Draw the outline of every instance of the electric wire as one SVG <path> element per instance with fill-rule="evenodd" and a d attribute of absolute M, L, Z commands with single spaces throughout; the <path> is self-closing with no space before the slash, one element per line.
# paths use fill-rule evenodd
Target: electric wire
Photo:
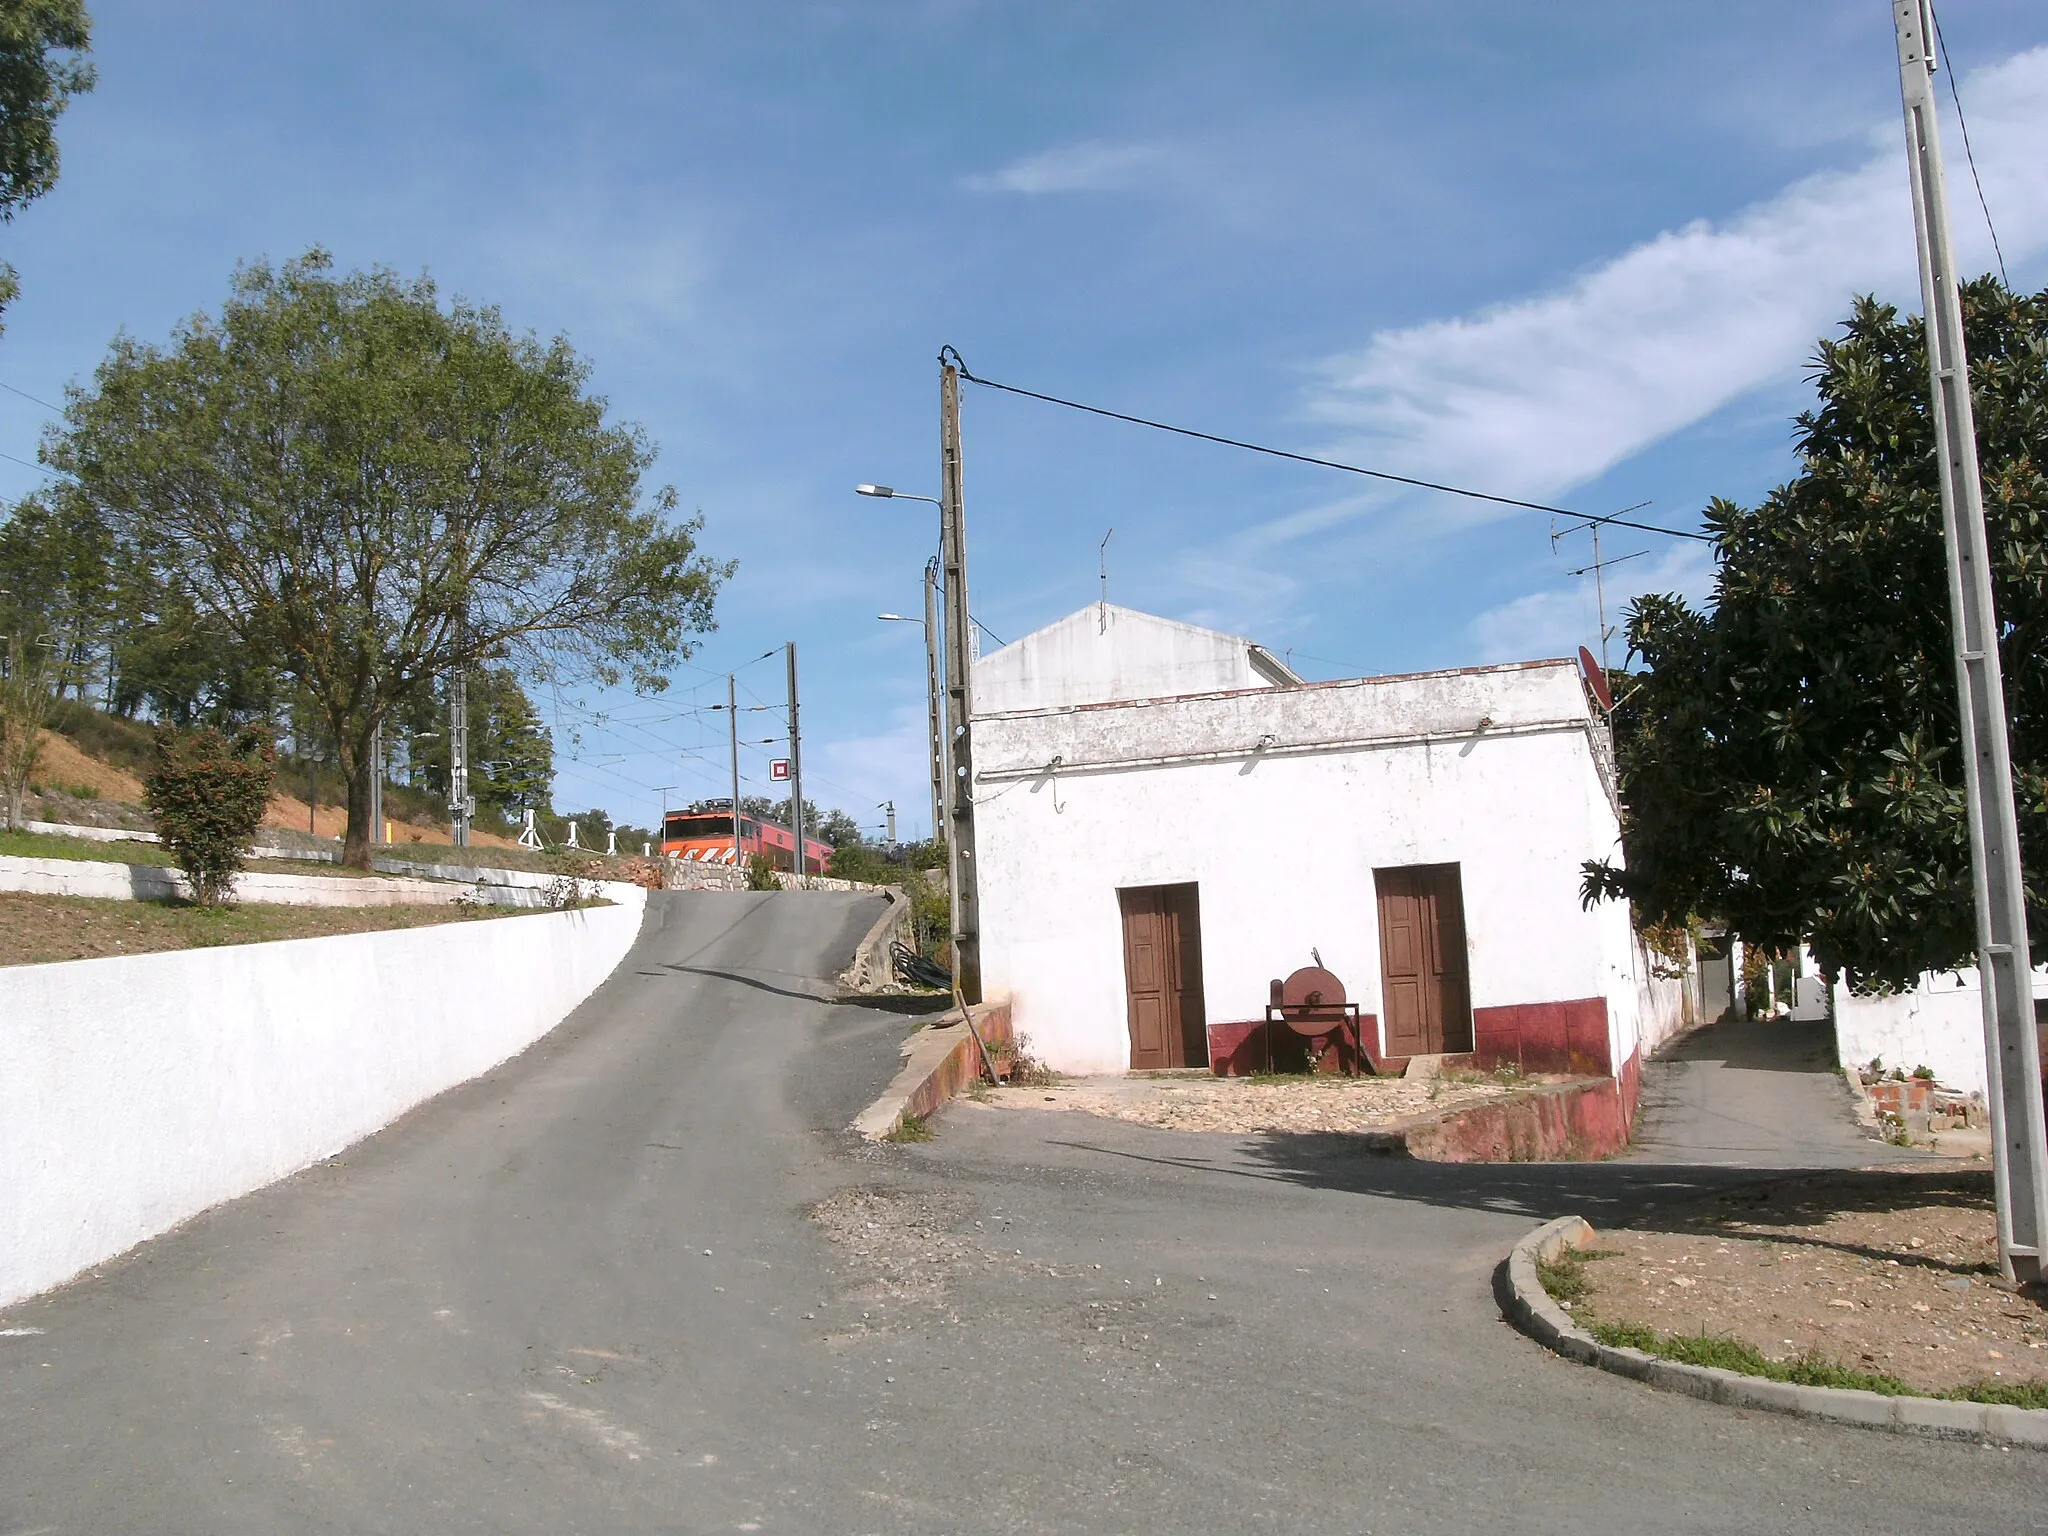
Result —
<path fill-rule="evenodd" d="M 52 403 L 6 382 L 0 380 L 0 389 L 30 401 L 58 415 L 63 415 L 63 409 Z"/>
<path fill-rule="evenodd" d="M 1612 515 L 1593 514 L 1360 466 L 1199 431 L 987 379 L 972 374 L 951 348 L 941 351 L 942 362 L 949 354 L 962 379 L 980 386 L 1119 421 L 1268 456 L 1351 473 L 1379 480 L 1525 510 L 1538 511 L 1708 543 L 1717 542 L 1711 534 L 1665 528 Z"/>
<path fill-rule="evenodd" d="M 1990 236 L 2002 284 L 2009 286 L 2002 251 L 1976 165 L 1965 114 L 1960 98 L 1956 73 L 1943 36 L 1938 15 L 1930 4 L 1929 13 L 1933 18 L 1937 42 L 1943 65 L 1947 72 L 1967 161 Z"/>

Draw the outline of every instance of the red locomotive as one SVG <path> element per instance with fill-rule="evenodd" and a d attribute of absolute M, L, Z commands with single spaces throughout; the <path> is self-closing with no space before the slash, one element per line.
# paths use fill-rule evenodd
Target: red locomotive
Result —
<path fill-rule="evenodd" d="M 793 868 L 794 835 L 787 827 L 742 813 L 736 859 L 735 854 L 732 806 L 729 800 L 702 801 L 687 809 L 668 812 L 663 822 L 661 852 L 695 862 L 745 865 L 757 853 L 766 854 L 776 867 L 785 871 Z M 804 840 L 806 874 L 822 875 L 832 854 L 832 844 L 808 836 Z"/>

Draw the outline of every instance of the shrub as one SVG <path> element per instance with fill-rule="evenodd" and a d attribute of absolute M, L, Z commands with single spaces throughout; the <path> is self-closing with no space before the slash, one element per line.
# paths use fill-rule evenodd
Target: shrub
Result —
<path fill-rule="evenodd" d="M 781 889 L 780 884 L 775 875 L 774 865 L 765 853 L 754 853 L 747 863 L 747 889 L 751 891 L 771 891 Z"/>
<path fill-rule="evenodd" d="M 160 837 L 188 878 L 194 902 L 210 906 L 229 900 L 246 849 L 265 812 L 274 779 L 275 751 L 267 737 L 254 728 L 244 728 L 231 739 L 211 727 L 180 734 L 166 727 L 157 731 L 154 761 L 144 779 L 144 801 Z"/>

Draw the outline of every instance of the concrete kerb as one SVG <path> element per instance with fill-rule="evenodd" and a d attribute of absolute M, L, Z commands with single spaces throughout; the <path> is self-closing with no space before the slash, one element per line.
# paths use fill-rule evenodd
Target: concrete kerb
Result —
<path fill-rule="evenodd" d="M 982 1076 L 979 1054 L 971 1032 L 954 1012 L 952 1023 L 926 1027 L 911 1034 L 902 1047 L 903 1066 L 882 1095 L 856 1118 L 851 1128 L 869 1140 L 887 1139 L 906 1119 L 926 1116 Z M 1010 1003 L 1005 1001 L 973 1005 L 969 1011 L 983 1038 L 993 1046 L 1011 1043 Z"/>
<path fill-rule="evenodd" d="M 1537 1267 L 1567 1249 L 1585 1246 L 1595 1234 L 1583 1217 L 1566 1216 L 1542 1225 L 1517 1242 L 1495 1274 L 1496 1297 L 1508 1321 L 1542 1345 L 1567 1358 L 1662 1389 L 1737 1408 L 1764 1410 L 1857 1427 L 2048 1450 L 2048 1410 L 1798 1385 L 1666 1360 L 1639 1350 L 1605 1345 L 1579 1327 L 1543 1288 Z"/>

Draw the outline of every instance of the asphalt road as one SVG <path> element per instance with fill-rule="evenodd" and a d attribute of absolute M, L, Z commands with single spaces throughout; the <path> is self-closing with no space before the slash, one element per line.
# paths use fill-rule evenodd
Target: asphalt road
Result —
<path fill-rule="evenodd" d="M 1489 1282 L 1504 1248 L 1538 1218 L 1569 1209 L 1602 1218 L 1750 1174 L 1656 1163 L 1460 1168 L 1360 1158 L 1328 1138 L 1221 1138 L 1158 1132 L 1053 1111 L 960 1104 L 929 1145 L 862 1147 L 841 1129 L 891 1075 L 909 1019 L 820 999 L 876 907 L 858 897 L 704 894 L 663 897 L 629 961 L 564 1027 L 525 1055 L 318 1168 L 208 1214 L 71 1287 L 1 1315 L 0 1364 L 0 1533 L 872 1531 L 2048 1531 L 2048 1457 L 1821 1427 L 1718 1409 L 1560 1362 L 1500 1323 Z"/>

